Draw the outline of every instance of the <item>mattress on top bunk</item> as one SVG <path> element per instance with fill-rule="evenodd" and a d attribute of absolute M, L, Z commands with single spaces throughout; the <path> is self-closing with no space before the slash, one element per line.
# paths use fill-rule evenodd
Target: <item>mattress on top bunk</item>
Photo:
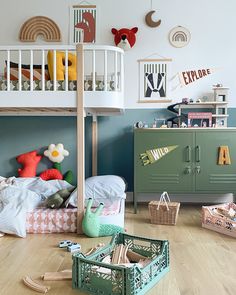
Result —
<path fill-rule="evenodd" d="M 77 208 L 48 209 L 40 208 L 27 213 L 26 218 L 26 229 L 27 233 L 64 233 L 68 232 L 72 233 L 76 232 L 77 228 Z M 110 207 L 104 207 L 104 208 L 101 214 L 101 220 L 106 220 L 105 216 L 112 216 L 115 218 L 116 215 L 122 214 L 121 219 L 122 221 L 124 218 L 123 206 L 124 199 L 116 199 Z"/>
<path fill-rule="evenodd" d="M 104 91 L 105 89 L 105 84 L 103 79 L 96 79 L 95 86 L 95 91 Z M 84 83 L 84 90 L 87 91 L 93 91 L 93 80 L 88 78 L 85 78 Z M 24 91 L 31 91 L 30 80 L 22 80 L 21 83 L 21 90 Z M 65 91 L 66 87 L 64 86 L 66 85 L 64 80 L 57 80 L 56 83 L 56 90 L 59 91 Z M 10 91 L 18 91 L 19 89 L 19 81 L 17 80 L 10 80 Z M 43 89 L 42 86 L 42 81 L 40 80 L 34 80 L 33 83 L 33 91 L 40 91 Z M 45 80 L 45 91 L 53 91 L 54 89 L 54 81 L 52 80 Z M 68 91 L 76 91 L 77 89 L 77 81 L 68 81 Z M 0 91 L 7 91 L 7 80 L 5 79 L 1 79 L 0 82 Z M 107 91 L 114 91 L 115 89 L 115 81 L 111 80 L 107 82 Z"/>

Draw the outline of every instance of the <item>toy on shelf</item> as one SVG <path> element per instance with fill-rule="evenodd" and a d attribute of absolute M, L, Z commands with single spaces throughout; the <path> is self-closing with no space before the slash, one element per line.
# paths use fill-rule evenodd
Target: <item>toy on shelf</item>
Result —
<path fill-rule="evenodd" d="M 122 227 L 111 224 L 100 224 L 99 217 L 100 214 L 105 204 L 101 203 L 100 203 L 99 207 L 93 212 L 92 213 L 91 209 L 93 201 L 91 198 L 88 201 L 86 210 L 82 223 L 82 227 L 84 234 L 90 237 L 96 237 L 109 236 L 118 233 L 124 232 L 124 230 Z"/>
<path fill-rule="evenodd" d="M 23 168 L 19 168 L 18 171 L 19 177 L 35 177 L 38 164 L 40 161 L 42 157 L 41 155 L 38 155 L 36 150 L 34 151 L 28 152 L 20 155 L 16 157 L 17 162 L 23 165 Z"/>
<path fill-rule="evenodd" d="M 167 120 L 167 124 L 168 126 L 168 122 L 172 122 L 172 126 L 174 127 L 174 124 L 178 126 L 175 127 L 179 127 L 181 123 L 182 120 L 187 120 L 187 114 L 181 113 L 175 109 L 176 106 L 187 105 L 189 101 L 187 100 L 189 99 L 185 98 L 181 100 L 183 101 L 182 102 L 173 104 L 167 107 L 167 110 L 176 114 L 175 116 L 168 119 Z"/>
<path fill-rule="evenodd" d="M 227 121 L 228 115 L 227 111 L 228 99 L 228 88 L 220 86 L 222 87 L 213 87 L 214 95 L 214 100 L 210 100 L 205 96 L 202 97 L 202 99 L 198 98 L 195 103 L 190 99 L 188 103 L 179 103 L 169 106 L 167 109 L 174 112 L 178 114 L 176 117 L 167 120 L 174 120 L 180 127 L 182 120 L 186 121 L 187 115 L 183 114 L 183 109 L 207 109 L 208 114 L 211 108 L 212 118 L 212 122 L 211 126 L 207 125 L 207 121 L 202 118 L 203 120 L 199 127 L 207 127 L 205 126 L 212 127 L 227 127 Z M 178 110 L 175 110 L 175 107 L 178 107 Z M 202 110 L 200 114 L 203 114 Z M 196 111 L 199 112 L 199 110 Z M 175 121 L 178 120 L 178 122 Z"/>
<path fill-rule="evenodd" d="M 198 124 L 196 125 L 202 127 L 207 127 L 207 122 L 202 120 L 208 120 L 208 127 L 212 127 L 212 113 L 208 112 L 189 112 L 188 115 L 188 127 L 191 127 L 197 124 L 193 124 L 192 125 L 193 120 L 200 120 L 200 124 Z"/>
<path fill-rule="evenodd" d="M 135 45 L 136 39 L 136 35 L 134 35 L 138 32 L 138 28 L 136 27 L 135 27 L 131 29 L 123 28 L 119 30 L 118 30 L 114 28 L 113 27 L 111 31 L 114 36 L 114 41 L 116 45 L 124 50 L 126 50 L 130 49 Z"/>

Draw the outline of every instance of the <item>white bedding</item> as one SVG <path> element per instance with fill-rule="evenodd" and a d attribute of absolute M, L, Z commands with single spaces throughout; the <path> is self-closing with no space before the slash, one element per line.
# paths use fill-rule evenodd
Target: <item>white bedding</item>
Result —
<path fill-rule="evenodd" d="M 14 234 L 21 237 L 26 237 L 26 213 L 33 210 L 37 207 L 48 197 L 56 192 L 61 189 L 73 187 L 65 181 L 61 180 L 53 180 L 45 181 L 38 177 L 34 178 L 16 178 L 12 177 L 7 179 L 3 177 L 0 177 L 0 232 L 11 234 Z"/>

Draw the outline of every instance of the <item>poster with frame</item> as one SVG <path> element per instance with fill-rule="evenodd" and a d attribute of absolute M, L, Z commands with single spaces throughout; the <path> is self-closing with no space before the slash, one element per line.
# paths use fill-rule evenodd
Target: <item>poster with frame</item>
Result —
<path fill-rule="evenodd" d="M 167 58 L 159 59 L 144 59 L 138 60 L 139 64 L 139 102 L 148 103 L 155 103 L 170 102 L 169 94 L 170 66 L 173 59 Z"/>
<path fill-rule="evenodd" d="M 83 42 L 84 43 L 95 43 L 96 41 L 97 19 L 97 9 L 96 5 L 94 5 L 87 3 L 86 5 L 82 4 L 76 5 L 72 5 L 70 8 L 70 44 L 75 44 Z"/>

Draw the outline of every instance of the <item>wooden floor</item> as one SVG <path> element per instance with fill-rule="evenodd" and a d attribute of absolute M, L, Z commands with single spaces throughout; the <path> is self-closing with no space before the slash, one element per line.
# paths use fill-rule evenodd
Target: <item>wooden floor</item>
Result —
<path fill-rule="evenodd" d="M 126 226 L 128 233 L 158 239 L 168 239 L 170 242 L 170 272 L 152 289 L 146 294 L 151 295 L 235 295 L 236 293 L 236 239 L 205 229 L 201 228 L 201 206 L 197 205 L 191 206 L 189 205 L 181 206 L 178 222 L 176 226 L 160 226 L 149 224 L 147 206 L 141 206 L 138 214 L 134 215 L 131 207 L 126 208 Z M 22 276 L 29 275 L 36 279 L 45 272 L 61 270 L 71 268 L 72 261 L 70 253 L 56 247 L 59 241 L 65 239 L 71 239 L 81 244 L 84 251 L 102 241 L 107 242 L 111 239 L 109 238 L 90 239 L 72 234 L 40 235 L 28 235 L 26 239 L 18 238 L 7 236 L 0 238 L 0 295 L 19 295 L 38 294 L 22 284 Z M 51 289 L 48 294 L 55 295 L 61 295 L 84 294 L 76 290 L 72 290 L 70 281 L 65 281 L 61 282 L 47 282 Z"/>

